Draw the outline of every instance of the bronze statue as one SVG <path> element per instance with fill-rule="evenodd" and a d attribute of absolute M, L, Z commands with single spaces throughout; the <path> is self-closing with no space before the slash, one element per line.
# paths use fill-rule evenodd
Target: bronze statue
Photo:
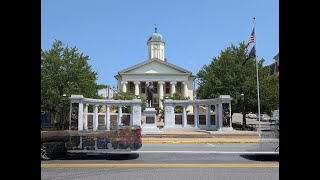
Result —
<path fill-rule="evenodd" d="M 153 97 L 154 89 L 153 82 L 149 82 L 149 84 L 147 88 L 147 103 L 148 103 L 147 107 L 152 107 L 153 103 Z"/>

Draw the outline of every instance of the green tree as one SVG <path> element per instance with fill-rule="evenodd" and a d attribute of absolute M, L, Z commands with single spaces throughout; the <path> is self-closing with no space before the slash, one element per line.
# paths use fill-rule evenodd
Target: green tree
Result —
<path fill-rule="evenodd" d="M 130 100 L 138 98 L 132 93 L 128 92 L 120 92 L 113 96 L 114 101 L 115 100 Z M 125 113 L 131 113 L 131 107 L 125 106 L 126 107 L 122 107 L 122 112 Z M 142 108 L 143 110 L 145 106 L 147 102 L 147 101 L 145 97 L 141 97 L 142 104 Z M 117 107 L 112 107 L 115 108 Z"/>
<path fill-rule="evenodd" d="M 180 93 L 176 93 L 178 92 L 174 93 L 172 96 L 168 97 L 168 99 L 177 100 L 188 100 L 191 98 L 187 97 L 182 97 L 184 96 Z M 177 113 L 182 113 L 183 109 L 181 106 L 177 106 L 174 108 L 174 112 Z M 164 119 L 164 114 L 165 112 L 163 108 L 159 108 L 160 119 Z M 164 104 L 165 99 L 161 99 L 163 106 Z"/>
<path fill-rule="evenodd" d="M 50 50 L 41 50 L 41 109 L 42 113 L 48 113 L 54 115 L 60 112 L 63 106 L 65 108 L 63 113 L 68 114 L 69 108 L 69 99 L 67 98 L 64 99 L 62 95 L 65 94 L 68 98 L 72 94 L 80 94 L 88 98 L 100 98 L 97 92 L 98 86 L 96 83 L 97 77 L 97 73 L 92 70 L 90 65 L 88 64 L 89 56 L 84 55 L 83 53 L 79 53 L 77 47 L 71 47 L 65 46 L 60 40 L 56 40 L 53 44 Z"/>
<path fill-rule="evenodd" d="M 229 95 L 233 98 L 232 103 L 232 112 L 240 112 L 242 111 L 241 107 L 240 94 L 245 93 L 245 102 L 246 112 L 258 112 L 257 105 L 257 94 L 256 71 L 255 61 L 252 59 L 248 60 L 245 65 L 242 65 L 243 60 L 247 57 L 245 50 L 245 44 L 240 42 L 239 47 L 232 45 L 221 52 L 220 56 L 214 58 L 210 64 L 204 66 L 198 73 L 198 82 L 197 97 L 203 99 L 216 98 L 220 95 Z M 277 77 L 268 77 L 268 67 L 263 67 L 264 58 L 257 61 L 258 63 L 260 94 L 260 106 L 261 112 L 271 113 L 278 105 Z"/>

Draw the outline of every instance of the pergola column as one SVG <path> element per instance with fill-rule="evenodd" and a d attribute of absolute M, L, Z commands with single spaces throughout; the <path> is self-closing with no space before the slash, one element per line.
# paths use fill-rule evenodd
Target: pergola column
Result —
<path fill-rule="evenodd" d="M 84 110 L 82 101 L 79 102 L 78 115 L 78 130 L 83 130 L 83 112 Z"/>
<path fill-rule="evenodd" d="M 110 130 L 110 105 L 106 105 L 106 109 L 105 120 L 105 125 L 107 130 Z"/>
<path fill-rule="evenodd" d="M 187 119 L 186 106 L 185 105 L 181 106 L 183 107 L 182 120 L 182 127 L 186 127 L 187 125 Z"/>
<path fill-rule="evenodd" d="M 232 117 L 231 106 L 231 102 L 230 101 L 229 106 L 230 120 L 230 127 L 232 127 Z"/>
<path fill-rule="evenodd" d="M 84 125 L 83 129 L 86 130 L 88 130 L 88 108 L 89 104 L 84 104 L 84 120 L 83 125 Z"/>
<path fill-rule="evenodd" d="M 97 105 L 94 105 L 94 109 L 93 124 L 93 130 L 98 130 L 98 109 L 99 105 L 95 104 Z"/>
<path fill-rule="evenodd" d="M 211 122 L 210 124 L 211 114 L 211 105 L 206 105 L 206 127 L 208 131 L 210 128 L 210 126 Z"/>
<path fill-rule="evenodd" d="M 199 122 L 199 105 L 197 105 L 193 106 L 195 107 L 194 114 L 194 127 L 197 128 L 198 128 Z"/>
<path fill-rule="evenodd" d="M 117 124 L 117 129 L 119 129 L 121 123 L 122 115 L 122 105 L 119 105 L 118 108 Z"/>

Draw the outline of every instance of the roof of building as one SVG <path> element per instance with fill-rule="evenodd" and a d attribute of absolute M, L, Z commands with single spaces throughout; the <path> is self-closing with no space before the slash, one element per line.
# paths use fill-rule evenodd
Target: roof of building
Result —
<path fill-rule="evenodd" d="M 278 54 L 272 59 L 276 59 L 279 58 L 279 52 Z"/>
<path fill-rule="evenodd" d="M 276 67 L 275 63 L 271 63 L 273 64 L 269 65 L 269 70 L 270 68 L 268 75 L 269 76 L 271 76 L 275 74 L 276 72 Z"/>
<path fill-rule="evenodd" d="M 176 69 L 185 73 L 187 73 L 191 75 L 193 73 L 189 71 L 173 64 L 166 62 L 156 58 L 153 59 L 149 60 L 143 62 L 127 68 L 121 71 L 119 71 L 119 75 L 120 73 L 124 73 L 126 72 L 140 67 L 150 63 L 155 62 L 161 63 L 172 68 Z"/>
<path fill-rule="evenodd" d="M 161 34 L 154 32 L 156 33 L 152 33 L 152 34 L 149 38 L 147 42 L 152 41 L 159 41 L 165 43 L 165 42 Z"/>

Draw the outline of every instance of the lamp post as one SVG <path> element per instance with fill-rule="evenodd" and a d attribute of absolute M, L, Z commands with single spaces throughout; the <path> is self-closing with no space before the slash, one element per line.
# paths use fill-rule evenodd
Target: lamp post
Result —
<path fill-rule="evenodd" d="M 242 106 L 243 120 L 243 124 L 242 122 L 243 126 L 244 131 L 245 130 L 246 124 L 245 108 L 244 95 L 245 94 L 241 93 L 241 98 Z"/>

